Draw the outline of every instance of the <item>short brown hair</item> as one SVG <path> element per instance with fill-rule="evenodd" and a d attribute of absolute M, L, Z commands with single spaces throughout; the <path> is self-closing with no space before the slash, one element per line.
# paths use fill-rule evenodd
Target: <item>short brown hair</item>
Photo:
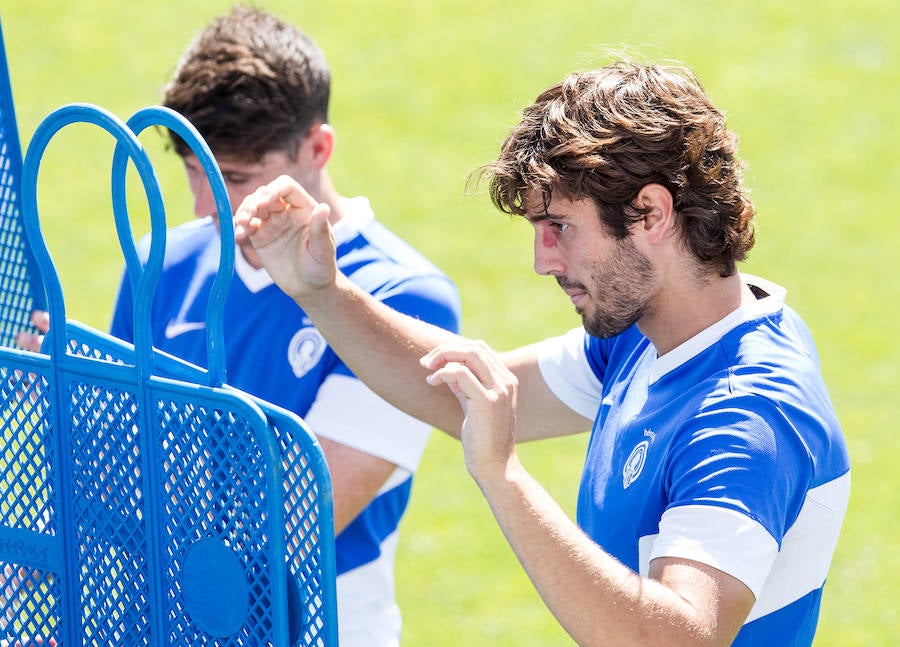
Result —
<path fill-rule="evenodd" d="M 164 104 L 184 115 L 201 133 L 214 153 L 248 161 L 257 161 L 269 151 L 295 151 L 298 144 L 316 121 L 327 122 L 330 87 L 330 71 L 323 54 L 313 41 L 297 28 L 266 12 L 238 5 L 228 14 L 216 18 L 196 37 L 182 57 L 172 78 L 165 89 Z M 183 156 L 190 151 L 180 138 L 169 132 L 177 152 Z"/>
<path fill-rule="evenodd" d="M 573 74 L 541 94 L 506 139 L 498 159 L 480 170 L 490 177 L 490 194 L 494 204 L 504 212 L 523 215 L 527 197 L 536 193 L 548 204 L 553 190 L 570 199 L 592 199 L 599 207 L 604 224 L 615 237 L 626 238 L 629 226 L 641 220 L 644 214 L 633 204 L 638 193 L 646 184 L 659 183 L 671 192 L 683 242 L 701 263 L 718 265 L 722 276 L 732 275 L 754 244 L 753 206 L 742 184 L 743 163 L 737 158 L 737 136 L 725 126 L 725 116 L 713 106 L 696 77 L 683 66 L 644 65 L 622 59 L 599 70 Z"/>

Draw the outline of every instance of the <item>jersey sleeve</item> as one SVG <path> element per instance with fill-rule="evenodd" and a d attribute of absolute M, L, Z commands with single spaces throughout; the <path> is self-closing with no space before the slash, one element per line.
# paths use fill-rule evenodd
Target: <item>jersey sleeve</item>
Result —
<path fill-rule="evenodd" d="M 310 427 L 318 435 L 391 462 L 412 473 L 416 471 L 431 432 L 430 426 L 400 411 L 378 396 L 359 380 L 353 377 L 332 374 L 320 387 L 315 400 L 305 418 Z"/>
<path fill-rule="evenodd" d="M 387 305 L 398 311 L 455 333 L 460 331 L 461 307 L 458 293 L 454 285 L 448 280 L 438 277 L 424 276 L 416 279 L 405 281 L 397 288 L 375 296 Z"/>
<path fill-rule="evenodd" d="M 575 328 L 563 335 L 547 339 L 539 343 L 538 352 L 538 366 L 549 389 L 567 406 L 585 418 L 592 419 L 596 417 L 601 401 L 602 384 L 596 362 L 589 361 L 588 354 L 590 339 L 583 328 Z"/>
<path fill-rule="evenodd" d="M 340 359 L 316 394 L 316 398 L 305 418 L 316 433 L 331 440 L 387 460 L 411 472 L 417 468 L 431 432 L 430 426 L 400 411 L 375 394 L 357 378 Z M 461 308 L 457 290 L 449 280 L 436 276 L 424 275 L 401 283 L 375 296 L 393 309 L 454 332 L 459 332 Z"/>
<path fill-rule="evenodd" d="M 776 404 L 762 397 L 746 396 L 733 398 L 711 410 L 701 411 L 684 431 L 682 441 L 673 447 L 666 467 L 669 504 L 660 521 L 659 534 L 654 543 L 650 559 L 662 556 L 682 557 L 708 564 L 741 580 L 758 596 L 774 563 L 787 532 L 801 514 L 812 477 L 812 463 L 806 447 L 786 417 Z"/>
<path fill-rule="evenodd" d="M 389 289 L 374 293 L 376 298 L 397 311 L 458 334 L 460 329 L 461 305 L 458 293 L 453 283 L 446 279 L 438 276 L 423 275 L 414 279 L 403 281 Z M 353 373 L 341 360 L 334 369 L 335 373 L 353 377 Z"/>

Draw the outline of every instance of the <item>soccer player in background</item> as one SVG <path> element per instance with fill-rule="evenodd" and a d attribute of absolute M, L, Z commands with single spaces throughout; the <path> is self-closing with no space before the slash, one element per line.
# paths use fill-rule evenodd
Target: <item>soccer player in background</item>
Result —
<path fill-rule="evenodd" d="M 328 119 L 330 71 L 321 49 L 299 29 L 264 11 L 239 6 L 212 21 L 188 47 L 165 90 L 163 104 L 184 115 L 204 137 L 219 164 L 233 209 L 256 187 L 284 174 L 303 184 L 318 201 L 328 205 L 341 270 L 365 292 L 393 309 L 451 331 L 459 330 L 460 300 L 454 284 L 426 259 L 377 221 L 366 197 L 343 197 L 332 183 L 327 170 L 336 137 Z M 401 616 L 395 599 L 394 568 L 398 526 L 407 506 L 413 477 L 432 428 L 393 407 L 361 383 L 327 344 L 303 310 L 272 281 L 251 244 L 244 239 L 235 255 L 235 272 L 223 314 L 227 383 L 300 415 L 316 435 L 326 457 L 332 480 L 336 547 L 339 634 L 341 647 L 386 647 L 400 644 Z M 219 260 L 219 226 L 231 226 L 231 214 L 218 214 L 211 190 L 199 160 L 176 134 L 170 133 L 172 144 L 184 162 L 197 220 L 168 230 L 164 268 L 158 284 L 151 314 L 154 346 L 203 367 L 206 363 L 206 308 Z M 111 334 L 127 341 L 133 341 L 132 286 L 123 277 L 112 318 Z M 37 350 L 41 341 L 21 336 L 19 344 Z M 46 331 L 46 313 L 36 313 L 35 322 Z"/>

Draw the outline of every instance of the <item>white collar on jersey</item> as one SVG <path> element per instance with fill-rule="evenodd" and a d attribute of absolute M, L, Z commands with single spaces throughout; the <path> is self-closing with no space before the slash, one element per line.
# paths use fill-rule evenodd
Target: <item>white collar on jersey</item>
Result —
<path fill-rule="evenodd" d="M 741 273 L 741 277 L 744 283 L 765 293 L 766 295 L 749 304 L 741 306 L 710 326 L 654 361 L 650 376 L 651 384 L 670 371 L 711 346 L 739 324 L 777 312 L 785 305 L 786 289 L 774 283 L 752 275 Z"/>
<path fill-rule="evenodd" d="M 369 200 L 365 197 L 360 196 L 352 198 L 340 198 L 343 217 L 333 226 L 332 231 L 337 245 L 344 243 L 356 235 L 363 226 L 375 218 Z M 255 268 L 248 263 L 239 249 L 236 249 L 235 258 L 235 274 L 253 294 L 273 285 L 272 279 L 264 268 Z"/>

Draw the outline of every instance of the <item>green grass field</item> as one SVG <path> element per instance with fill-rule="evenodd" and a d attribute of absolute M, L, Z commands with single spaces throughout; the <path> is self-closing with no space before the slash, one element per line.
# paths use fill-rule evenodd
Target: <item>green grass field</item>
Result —
<path fill-rule="evenodd" d="M 578 322 L 555 283 L 532 274 L 530 227 L 495 213 L 485 194 L 466 195 L 465 184 L 469 172 L 492 157 L 524 105 L 567 72 L 604 63 L 606 47 L 627 48 L 652 59 L 677 59 L 691 65 L 738 132 L 758 213 L 758 245 L 743 268 L 788 286 L 790 300 L 816 335 L 827 381 L 848 438 L 854 463 L 852 500 L 824 599 L 817 646 L 892 645 L 900 631 L 897 599 L 900 564 L 894 541 L 900 527 L 896 424 L 900 350 L 896 342 L 900 222 L 893 210 L 900 204 L 900 38 L 897 0 L 820 0 L 727 2 L 636 0 L 627 3 L 578 0 L 565 3 L 406 0 L 307 2 L 272 0 L 263 5 L 306 29 L 324 47 L 334 71 L 332 122 L 339 136 L 331 174 L 345 195 L 368 194 L 380 218 L 415 244 L 456 280 L 464 297 L 464 332 L 504 349 L 565 330 Z M 503 540 L 476 486 L 467 478 L 457 443 L 436 433 L 427 451 L 401 538 L 397 583 L 408 645 L 571 645 L 544 607 Z M 0 8 L 23 146 L 46 113 L 68 102 L 95 102 L 124 118 L 159 99 L 162 86 L 189 38 L 211 17 L 231 5 L 207 0 L 136 3 L 101 0 L 5 0 Z M 111 138 L 91 127 L 72 126 L 52 141 L 40 178 L 40 220 L 65 288 L 68 316 L 105 329 L 122 262 L 107 198 Z M 585 438 L 575 438 L 522 447 L 523 460 L 568 511 L 573 512 Z M 178 161 L 148 132 L 173 224 L 191 218 L 191 204 Z"/>

